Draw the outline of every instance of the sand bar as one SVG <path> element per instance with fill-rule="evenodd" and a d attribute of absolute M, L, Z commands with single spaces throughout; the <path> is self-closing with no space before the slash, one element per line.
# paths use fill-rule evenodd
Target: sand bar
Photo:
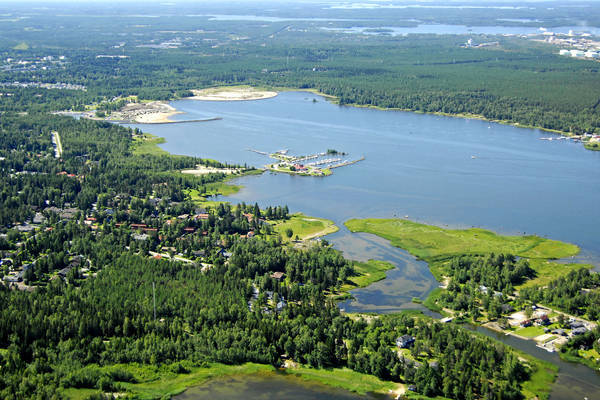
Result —
<path fill-rule="evenodd" d="M 277 96 L 278 93 L 274 91 L 258 90 L 251 87 L 221 87 L 217 88 L 211 88 L 199 90 L 192 90 L 193 96 L 188 98 L 196 100 L 215 101 L 238 101 L 257 100 L 271 98 Z"/>

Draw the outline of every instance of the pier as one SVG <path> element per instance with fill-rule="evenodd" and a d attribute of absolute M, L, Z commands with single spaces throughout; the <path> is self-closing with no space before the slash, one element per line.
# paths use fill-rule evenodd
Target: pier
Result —
<path fill-rule="evenodd" d="M 263 155 L 267 155 L 268 157 L 269 153 L 262 151 L 254 149 L 246 149 L 249 151 Z"/>
<path fill-rule="evenodd" d="M 340 157 L 335 157 L 323 158 L 333 153 L 329 152 L 323 152 L 298 156 L 288 155 L 288 149 L 276 151 L 270 153 L 255 149 L 249 148 L 246 150 L 259 154 L 268 156 L 278 162 L 266 166 L 265 168 L 271 171 L 300 175 L 317 176 L 327 176 L 332 174 L 331 169 L 339 168 L 345 166 L 352 165 L 365 159 L 364 155 L 360 159 L 351 160 L 344 160 Z M 346 153 L 340 153 L 336 152 L 335 154 L 346 155 Z M 305 162 L 309 160 L 315 160 L 306 164 Z"/>
<path fill-rule="evenodd" d="M 222 120 L 222 117 L 214 117 L 210 118 L 202 119 L 186 120 L 176 121 L 154 122 L 139 122 L 126 120 L 112 121 L 109 122 L 115 122 L 121 124 L 136 124 L 151 125 L 174 124 L 191 123 L 198 122 L 208 122 L 213 121 Z"/>
<path fill-rule="evenodd" d="M 338 164 L 330 166 L 329 168 L 332 169 L 342 167 L 347 165 L 351 165 L 359 162 L 365 160 L 365 158 L 363 155 L 361 158 L 354 160 L 348 160 Z"/>

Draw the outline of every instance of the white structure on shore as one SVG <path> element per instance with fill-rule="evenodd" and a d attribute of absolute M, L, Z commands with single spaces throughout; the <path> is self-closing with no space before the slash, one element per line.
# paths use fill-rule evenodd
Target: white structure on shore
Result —
<path fill-rule="evenodd" d="M 569 56 L 577 58 L 581 58 L 600 59 L 600 52 L 596 51 L 590 50 L 585 51 L 577 49 L 570 50 L 564 49 L 559 50 L 559 55 L 565 56 Z"/>

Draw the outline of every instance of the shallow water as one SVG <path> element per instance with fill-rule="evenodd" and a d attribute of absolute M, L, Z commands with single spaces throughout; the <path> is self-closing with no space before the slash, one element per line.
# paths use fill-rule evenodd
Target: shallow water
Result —
<path fill-rule="evenodd" d="M 341 389 L 337 389 L 313 382 L 308 383 L 293 377 L 277 374 L 268 374 L 264 375 L 246 375 L 216 379 L 210 381 L 204 385 L 190 388 L 180 395 L 173 397 L 177 400 L 245 400 L 249 399 L 262 400 L 282 399 L 295 400 L 309 399 L 314 400 L 357 400 L 374 399 L 374 396 L 362 396 Z"/>

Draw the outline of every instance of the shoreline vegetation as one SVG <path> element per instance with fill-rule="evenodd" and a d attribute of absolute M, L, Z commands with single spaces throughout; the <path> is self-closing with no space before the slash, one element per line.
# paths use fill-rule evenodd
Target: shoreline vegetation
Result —
<path fill-rule="evenodd" d="M 576 256 L 580 249 L 575 245 L 532 235 L 526 236 L 503 236 L 487 230 L 477 228 L 465 229 L 447 229 L 400 219 L 353 219 L 345 222 L 346 227 L 352 232 L 362 232 L 374 234 L 390 241 L 392 245 L 403 249 L 419 259 L 426 261 L 434 277 L 440 282 L 440 286 L 432 291 L 423 303 L 428 309 L 443 315 L 465 320 L 461 313 L 445 307 L 442 298 L 449 290 L 449 286 L 452 276 L 449 266 L 456 257 L 480 257 L 504 254 L 512 254 L 526 261 L 534 274 L 514 286 L 515 293 L 507 294 L 509 303 L 515 303 L 515 307 L 523 307 L 523 300 L 517 293 L 521 289 L 545 285 L 572 272 L 582 269 L 593 269 L 593 264 L 561 263 L 553 260 Z M 485 309 L 473 318 L 473 323 L 500 332 L 518 337 L 525 340 L 533 340 L 541 347 L 549 351 L 556 351 L 566 340 L 549 334 L 540 327 L 523 328 L 522 322 L 526 320 L 527 311 L 517 312 L 513 309 L 508 317 L 512 322 L 497 323 L 497 318 L 485 313 Z M 568 320 L 580 321 L 591 327 L 596 327 L 594 323 L 549 307 L 538 304 L 536 314 L 555 317 L 561 314 Z M 562 326 L 556 323 L 549 326 L 557 329 Z M 480 316 L 484 317 L 482 322 L 476 321 Z M 454 288 L 457 283 L 453 281 Z"/>
<path fill-rule="evenodd" d="M 443 268 L 445 262 L 456 256 L 477 256 L 489 254 L 511 254 L 528 260 L 531 267 L 537 275 L 518 286 L 517 289 L 546 283 L 579 268 L 593 268 L 592 264 L 562 263 L 553 260 L 565 259 L 579 254 L 579 247 L 573 244 L 562 242 L 533 235 L 521 236 L 503 236 L 482 228 L 458 229 L 448 229 L 401 219 L 350 219 L 343 224 L 352 232 L 363 232 L 373 234 L 388 240 L 393 246 L 401 248 L 417 258 L 428 263 L 431 273 L 444 289 L 447 282 Z M 440 291 L 434 290 L 429 296 L 439 296 Z M 432 304 L 432 299 L 428 297 L 423 304 Z M 439 312 L 439 308 L 431 310 Z"/>
<path fill-rule="evenodd" d="M 491 231 L 479 228 L 459 229 L 446 229 L 431 225 L 427 225 L 401 219 L 352 219 L 345 222 L 346 227 L 353 232 L 362 232 L 371 233 L 391 241 L 392 245 L 402 248 L 417 257 L 426 261 L 433 261 L 455 255 L 491 253 L 510 253 L 521 257 L 537 259 L 560 259 L 574 256 L 579 253 L 579 247 L 573 244 L 558 241 L 544 238 L 534 235 L 520 236 L 507 236 L 499 235 Z"/>
<path fill-rule="evenodd" d="M 418 114 L 424 114 L 458 118 L 478 120 L 505 125 L 528 129 L 535 129 L 546 132 L 557 134 L 566 137 L 571 138 L 580 137 L 570 132 L 547 128 L 539 126 L 524 124 L 510 120 L 495 119 L 491 119 L 479 114 L 465 113 L 430 112 L 405 108 L 383 107 L 375 105 L 355 103 L 345 103 L 344 106 L 349 106 L 353 107 L 374 109 L 382 111 L 391 111 L 410 112 Z M 338 97 L 321 92 L 316 89 L 308 88 L 274 87 L 273 90 L 284 91 L 303 91 L 312 93 L 323 97 L 335 104 L 341 105 Z M 584 148 L 594 151 L 600 151 L 600 141 L 582 141 Z"/>
<path fill-rule="evenodd" d="M 107 114 L 97 110 L 92 105 L 88 111 L 81 113 L 84 117 L 96 120 L 103 120 L 113 122 L 147 124 L 166 124 L 188 122 L 200 122 L 216 120 L 221 118 L 212 118 L 205 120 L 181 121 L 175 121 L 170 118 L 184 113 L 171 106 L 168 101 L 147 101 L 137 102 L 137 96 L 130 96 L 123 99 L 133 100 L 133 102 L 123 104 L 118 110 Z M 300 88 L 271 86 L 267 87 L 256 87 L 248 85 L 234 85 L 232 86 L 219 86 L 200 89 L 191 89 L 192 96 L 180 98 L 173 98 L 172 100 L 184 99 L 206 101 L 246 101 L 261 100 L 276 97 L 280 92 L 289 91 L 296 91 L 307 92 L 321 96 L 335 104 L 340 104 L 340 98 L 325 93 L 313 88 Z M 585 149 L 593 151 L 600 151 L 600 143 L 597 139 L 585 140 L 583 136 L 564 131 L 524 124 L 510 120 L 491 119 L 479 114 L 467 113 L 429 112 L 404 108 L 388 108 L 369 104 L 351 103 L 345 103 L 346 106 L 375 109 L 383 111 L 397 111 L 478 120 L 529 129 L 535 129 L 556 134 L 582 142 Z M 268 167 L 272 170 L 294 174 L 295 172 Z M 66 111 L 58 113 L 68 115 L 74 113 Z M 307 175 L 306 173 L 295 173 L 300 175 Z"/>
<path fill-rule="evenodd" d="M 346 283 L 337 290 L 333 290 L 331 294 L 336 301 L 342 301 L 352 298 L 351 290 L 363 288 L 386 278 L 388 270 L 395 268 L 394 264 L 384 261 L 371 259 L 365 262 L 354 261 L 353 264 L 356 275 L 347 278 Z"/>
<path fill-rule="evenodd" d="M 111 101 L 101 103 L 96 105 L 88 106 L 88 110 L 83 112 L 58 112 L 67 115 L 77 114 L 89 119 L 123 123 L 142 124 L 167 124 L 189 122 L 202 122 L 216 120 L 221 118 L 211 118 L 203 120 L 181 121 L 175 121 L 171 119 L 174 115 L 186 114 L 171 106 L 168 101 L 161 100 L 149 101 L 141 101 L 134 95 L 121 98 L 116 98 Z M 226 86 L 189 90 L 194 95 L 181 98 L 184 99 L 206 101 L 248 101 L 272 98 L 278 95 L 276 91 L 261 89 L 244 85 L 242 86 Z"/>
<path fill-rule="evenodd" d="M 345 368 L 316 369 L 294 363 L 286 363 L 285 368 L 276 368 L 270 365 L 251 363 L 246 363 L 239 365 L 228 365 L 217 363 L 211 363 L 204 366 L 192 366 L 185 362 L 170 365 L 158 366 L 150 366 L 135 364 L 121 364 L 98 368 L 107 374 L 117 370 L 123 373 L 130 374 L 134 382 L 126 382 L 120 383 L 127 393 L 141 400 L 166 399 L 180 394 L 191 388 L 204 385 L 212 380 L 235 376 L 255 375 L 262 376 L 284 376 L 306 383 L 311 382 L 360 394 L 374 393 L 384 395 L 398 395 L 405 392 L 405 384 L 381 380 L 374 376 L 361 373 Z M 69 399 L 83 399 L 103 392 L 97 389 L 70 389 L 64 389 L 63 394 Z"/>

